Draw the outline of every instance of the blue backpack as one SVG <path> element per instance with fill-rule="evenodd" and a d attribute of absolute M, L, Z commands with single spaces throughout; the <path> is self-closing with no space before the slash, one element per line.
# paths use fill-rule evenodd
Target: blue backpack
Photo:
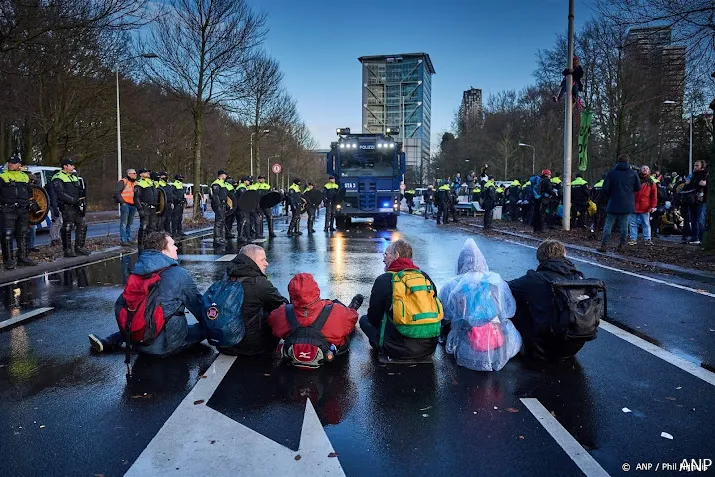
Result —
<path fill-rule="evenodd" d="M 244 299 L 244 289 L 242 283 L 247 277 L 235 279 L 225 276 L 222 280 L 212 284 L 203 296 L 206 317 L 202 322 L 207 332 L 209 343 L 214 346 L 230 347 L 239 343 L 245 335 L 245 327 L 241 312 Z"/>
<path fill-rule="evenodd" d="M 540 189 L 539 185 L 541 180 L 540 176 L 533 176 L 529 179 L 532 185 L 532 191 L 533 197 L 537 200 L 541 198 Z"/>

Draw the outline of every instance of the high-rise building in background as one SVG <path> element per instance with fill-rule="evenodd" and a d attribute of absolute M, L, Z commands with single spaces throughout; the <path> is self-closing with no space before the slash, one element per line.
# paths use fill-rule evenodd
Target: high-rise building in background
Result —
<path fill-rule="evenodd" d="M 661 110 L 666 120 L 675 120 L 682 118 L 684 93 L 686 51 L 686 47 L 682 45 L 674 45 L 672 41 L 672 28 L 665 26 L 656 26 L 652 27 L 631 28 L 627 34 L 625 49 L 628 64 L 641 74 L 641 80 L 646 86 L 646 97 L 654 97 L 662 105 Z"/>
<path fill-rule="evenodd" d="M 429 162 L 430 152 L 431 118 L 431 77 L 435 72 L 429 55 L 425 53 L 404 53 L 392 55 L 366 56 L 358 58 L 362 65 L 362 133 L 385 133 L 388 127 L 398 127 L 400 132 L 395 137 L 402 141 L 406 156 L 407 172 L 405 180 L 409 182 L 422 182 L 424 167 Z"/>
<path fill-rule="evenodd" d="M 459 112 L 459 135 L 472 131 L 481 127 L 483 122 L 482 89 L 472 88 L 463 92 L 463 97 Z"/>

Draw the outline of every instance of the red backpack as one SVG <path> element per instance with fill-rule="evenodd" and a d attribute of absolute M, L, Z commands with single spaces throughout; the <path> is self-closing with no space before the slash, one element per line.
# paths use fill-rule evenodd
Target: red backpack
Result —
<path fill-rule="evenodd" d="M 128 279 L 124 291 L 118 300 L 116 318 L 119 329 L 125 339 L 127 356 L 126 363 L 130 362 L 130 348 L 132 343 L 147 345 L 152 343 L 164 328 L 166 318 L 162 306 L 157 300 L 158 290 L 158 283 L 161 279 L 161 273 L 168 267 L 146 275 L 131 274 Z"/>

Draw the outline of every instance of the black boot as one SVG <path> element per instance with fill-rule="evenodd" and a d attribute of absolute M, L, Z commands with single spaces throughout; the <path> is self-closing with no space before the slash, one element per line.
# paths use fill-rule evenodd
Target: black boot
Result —
<path fill-rule="evenodd" d="M 28 258 L 27 253 L 28 253 L 26 245 L 24 238 L 22 238 L 18 243 L 17 259 L 17 263 L 21 265 L 30 266 L 35 266 L 38 264 L 32 260 Z"/>
<path fill-rule="evenodd" d="M 13 237 L 8 238 L 3 238 L 1 242 L 2 253 L 4 265 L 5 269 L 10 270 L 16 268 L 16 263 L 13 257 Z"/>
<path fill-rule="evenodd" d="M 141 227 L 138 230 L 137 236 L 138 252 L 141 253 L 144 249 L 143 245 L 144 241 L 145 233 Z"/>
<path fill-rule="evenodd" d="M 87 256 L 91 254 L 91 252 L 84 248 L 86 239 L 87 230 L 87 226 L 85 225 L 77 229 L 75 241 L 75 251 L 78 255 L 82 255 Z"/>
<path fill-rule="evenodd" d="M 77 254 L 72 250 L 71 243 L 71 230 L 63 230 L 61 231 L 61 235 L 64 252 L 64 257 L 69 258 L 77 257 Z"/>

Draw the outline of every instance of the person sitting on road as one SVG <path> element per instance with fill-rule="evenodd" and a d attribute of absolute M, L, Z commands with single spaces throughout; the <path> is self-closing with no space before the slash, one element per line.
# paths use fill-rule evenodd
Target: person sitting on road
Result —
<path fill-rule="evenodd" d="M 288 302 L 267 278 L 265 272 L 268 265 L 264 248 L 254 244 L 249 244 L 242 247 L 227 272 L 228 276 L 233 279 L 243 279 L 244 296 L 241 311 L 245 328 L 245 336 L 238 344 L 230 347 L 218 347 L 218 351 L 224 354 L 235 355 L 255 355 L 274 351 L 278 341 L 272 336 L 271 329 L 267 322 L 269 313 Z"/>
<path fill-rule="evenodd" d="M 144 354 L 158 356 L 165 356 L 177 353 L 205 339 L 204 333 L 199 323 L 189 325 L 185 315 L 186 308 L 198 319 L 204 316 L 203 299 L 194 281 L 186 270 L 178 265 L 177 248 L 172 237 L 164 231 L 150 233 L 144 242 L 144 249 L 140 255 L 131 275 L 147 276 L 157 272 L 161 278 L 156 284 L 156 303 L 162 307 L 165 320 L 163 328 L 150 345 L 134 344 L 135 349 Z M 88 335 L 92 350 L 99 352 L 119 351 L 124 340 L 123 332 L 117 332 L 105 338 L 99 338 L 93 334 Z M 115 307 L 115 314 L 122 308 L 120 296 Z"/>
<path fill-rule="evenodd" d="M 360 318 L 360 326 L 373 348 L 384 354 L 388 360 L 420 361 L 430 359 L 437 346 L 442 316 L 442 308 L 437 295 L 437 289 L 430 277 L 412 262 L 412 245 L 401 239 L 390 244 L 384 254 L 385 273 L 377 277 L 372 288 L 367 315 Z M 395 313 L 396 299 L 402 300 L 402 305 L 398 305 Z"/>
<path fill-rule="evenodd" d="M 513 317 L 516 311 L 516 303 L 506 282 L 496 273 L 490 272 L 485 258 L 473 239 L 469 238 L 465 242 L 457 262 L 457 275 L 442 287 L 439 297 L 444 306 L 444 318 L 442 322 L 442 338 L 448 333 L 446 340 L 446 352 L 454 355 L 458 365 L 479 371 L 498 371 L 514 356 L 519 352 L 522 344 L 521 337 L 509 318 Z"/>
<path fill-rule="evenodd" d="M 359 294 L 354 296 L 348 308 L 337 300 L 320 299 L 320 288 L 311 273 L 299 273 L 292 278 L 288 286 L 290 304 L 285 304 L 272 311 L 268 317 L 268 322 L 275 337 L 286 341 L 280 346 L 281 354 L 297 365 L 306 364 L 310 367 L 316 367 L 326 361 L 331 361 L 333 356 L 341 354 L 349 349 L 349 340 L 358 319 L 357 309 L 362 305 L 363 297 Z M 316 333 L 309 337 L 305 331 L 296 333 L 297 329 L 312 328 Z M 305 359 L 293 351 L 299 348 L 306 352 Z M 319 345 L 311 340 L 328 341 Z M 322 319 L 326 320 L 320 325 Z"/>
<path fill-rule="evenodd" d="M 522 337 L 526 355 L 544 359 L 563 359 L 573 357 L 581 348 L 584 342 L 580 340 L 571 340 L 553 332 L 553 325 L 557 312 L 555 305 L 554 284 L 560 280 L 579 280 L 584 278 L 583 273 L 577 270 L 575 265 L 567 258 L 564 244 L 555 240 L 546 240 L 539 245 L 536 254 L 539 264 L 536 271 L 530 270 L 523 276 L 507 283 L 516 302 L 517 309 L 513 322 Z"/>

